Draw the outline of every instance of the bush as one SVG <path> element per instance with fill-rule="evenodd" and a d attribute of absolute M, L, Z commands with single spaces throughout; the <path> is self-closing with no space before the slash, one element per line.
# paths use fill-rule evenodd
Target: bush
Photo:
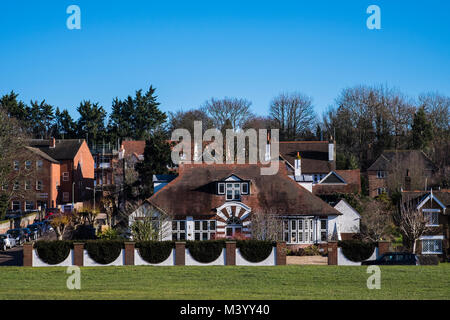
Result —
<path fill-rule="evenodd" d="M 157 264 L 162 262 L 166 260 L 170 255 L 175 245 L 173 241 L 140 241 L 142 242 L 137 242 L 135 246 L 139 251 L 140 256 L 148 263 Z"/>
<path fill-rule="evenodd" d="M 289 255 L 294 256 L 317 256 L 321 255 L 322 256 L 326 255 L 326 253 L 320 252 L 320 250 L 318 246 L 312 245 L 304 248 L 300 248 L 296 250 L 291 250 Z"/>
<path fill-rule="evenodd" d="M 109 228 L 101 232 L 99 232 L 97 236 L 99 238 L 97 239 L 106 240 L 116 240 L 120 239 L 120 237 L 118 231 L 115 229 Z"/>
<path fill-rule="evenodd" d="M 97 240 L 93 241 L 87 241 L 85 244 L 85 248 L 92 259 L 96 262 L 102 264 L 108 264 L 116 260 L 124 246 L 123 241 L 115 240 Z"/>
<path fill-rule="evenodd" d="M 346 240 L 342 241 L 339 241 L 338 246 L 342 248 L 343 253 L 346 258 L 354 262 L 360 262 L 368 259 L 373 253 L 376 246 L 376 242 L 366 242 L 355 240 Z"/>
<path fill-rule="evenodd" d="M 186 247 L 193 258 L 197 261 L 203 263 L 209 263 L 214 261 L 221 255 L 222 251 L 225 246 L 225 241 L 221 240 L 210 240 L 206 241 L 186 241 Z"/>
<path fill-rule="evenodd" d="M 239 240 L 236 245 L 239 249 L 241 254 L 247 261 L 255 263 L 260 262 L 266 259 L 271 253 L 275 242 L 270 241 L 254 240 Z"/>
<path fill-rule="evenodd" d="M 34 243 L 34 247 L 37 251 L 39 258 L 44 262 L 51 265 L 55 265 L 63 262 L 67 258 L 70 253 L 70 249 L 72 248 L 72 243 L 69 241 L 38 241 Z"/>
<path fill-rule="evenodd" d="M 89 225 L 80 225 L 76 227 L 76 228 L 72 233 L 71 239 L 79 241 L 84 240 L 92 240 L 96 239 L 95 230 L 95 228 Z"/>
<path fill-rule="evenodd" d="M 418 255 L 419 263 L 421 265 L 438 265 L 439 263 L 439 257 L 436 255 Z"/>

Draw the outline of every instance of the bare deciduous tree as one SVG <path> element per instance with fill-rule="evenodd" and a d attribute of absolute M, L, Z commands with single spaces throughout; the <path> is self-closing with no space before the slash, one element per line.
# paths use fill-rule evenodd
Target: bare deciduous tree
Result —
<path fill-rule="evenodd" d="M 276 125 L 280 130 L 280 140 L 295 140 L 299 138 L 302 133 L 313 130 L 316 117 L 312 103 L 312 99 L 309 97 L 300 93 L 283 93 L 273 99 L 270 105 L 270 115 Z"/>
<path fill-rule="evenodd" d="M 376 242 L 385 239 L 389 235 L 389 231 L 392 224 L 390 205 L 385 201 L 373 200 L 369 200 L 364 207 L 363 211 L 361 214 L 361 235 L 367 240 Z"/>
<path fill-rule="evenodd" d="M 282 239 L 282 220 L 276 214 L 268 213 L 254 213 L 251 218 L 251 235 L 253 239 L 260 240 L 270 240 L 274 241 Z"/>
<path fill-rule="evenodd" d="M 406 200 L 400 204 L 400 208 L 396 212 L 395 219 L 399 227 L 401 232 L 404 236 L 404 240 L 408 248 L 414 253 L 416 252 L 416 243 L 419 238 L 429 230 L 427 226 L 426 220 L 424 216 L 421 211 L 416 209 L 414 205 L 410 201 Z"/>
<path fill-rule="evenodd" d="M 201 109 L 204 112 L 212 119 L 216 128 L 221 129 L 225 124 L 229 120 L 233 129 L 236 130 L 242 128 L 245 122 L 252 118 L 253 114 L 250 109 L 251 105 L 251 102 L 245 99 L 235 98 L 230 98 L 226 97 L 221 99 L 212 98 L 204 103 Z"/>

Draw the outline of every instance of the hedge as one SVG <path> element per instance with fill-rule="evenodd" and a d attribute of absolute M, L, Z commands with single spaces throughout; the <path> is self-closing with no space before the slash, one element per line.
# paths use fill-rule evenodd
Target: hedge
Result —
<path fill-rule="evenodd" d="M 139 251 L 140 256 L 147 262 L 153 264 L 157 264 L 162 262 L 166 260 L 170 255 L 175 245 L 174 241 L 143 241 L 135 243 L 135 246 Z"/>
<path fill-rule="evenodd" d="M 268 258 L 271 253 L 273 248 L 276 244 L 272 241 L 252 240 L 238 240 L 236 244 L 237 248 L 239 248 L 241 254 L 247 261 L 255 263 L 260 262 Z"/>
<path fill-rule="evenodd" d="M 186 241 L 186 247 L 193 258 L 197 261 L 203 263 L 209 263 L 215 261 L 221 255 L 222 251 L 225 246 L 225 240 L 209 240 L 205 241 Z"/>
<path fill-rule="evenodd" d="M 85 247 L 91 259 L 98 263 L 103 264 L 107 264 L 111 263 L 116 260 L 119 255 L 120 255 L 121 251 L 124 247 L 124 242 L 120 240 L 90 240 L 85 242 Z"/>
<path fill-rule="evenodd" d="M 34 243 L 34 247 L 37 251 L 39 258 L 44 262 L 51 265 L 55 265 L 63 262 L 67 258 L 70 253 L 70 249 L 73 247 L 71 241 L 38 241 Z"/>
<path fill-rule="evenodd" d="M 366 260 L 371 257 L 377 245 L 375 242 L 365 242 L 357 240 L 345 240 L 338 242 L 338 246 L 342 248 L 343 253 L 346 258 L 354 262 L 360 262 Z"/>

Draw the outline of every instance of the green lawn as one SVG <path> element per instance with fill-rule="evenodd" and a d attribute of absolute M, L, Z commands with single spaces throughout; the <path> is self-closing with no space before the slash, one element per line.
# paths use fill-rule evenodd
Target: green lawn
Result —
<path fill-rule="evenodd" d="M 0 299 L 224 299 L 228 300 L 243 299 L 450 299 L 450 264 L 446 263 L 438 266 L 403 266 L 381 267 L 381 290 L 368 290 L 366 284 L 368 276 L 366 267 L 332 266 L 288 266 L 266 267 L 149 267 L 142 266 L 130 267 L 81 267 L 81 290 L 68 290 L 66 286 L 66 268 L 44 268 L 0 267 Z"/>

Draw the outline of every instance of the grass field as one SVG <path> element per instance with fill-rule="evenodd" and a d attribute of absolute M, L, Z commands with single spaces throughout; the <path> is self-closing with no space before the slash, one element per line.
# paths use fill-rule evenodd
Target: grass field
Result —
<path fill-rule="evenodd" d="M 248 299 L 450 299 L 450 264 L 446 263 L 438 266 L 401 266 L 381 267 L 381 290 L 368 290 L 366 284 L 368 276 L 366 267 L 326 266 L 288 266 L 266 267 L 137 267 L 81 267 L 81 290 L 68 290 L 66 286 L 67 275 L 66 268 L 57 267 L 49 268 L 0 267 L 0 299 L 183 299 L 223 299 L 227 300 Z"/>

